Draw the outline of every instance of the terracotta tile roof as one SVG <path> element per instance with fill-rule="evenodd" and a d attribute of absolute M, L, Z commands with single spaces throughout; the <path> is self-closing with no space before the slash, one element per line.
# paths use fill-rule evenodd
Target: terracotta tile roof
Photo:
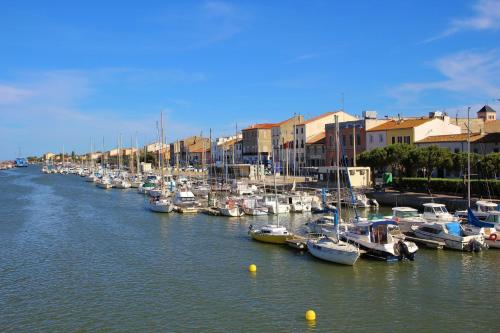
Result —
<path fill-rule="evenodd" d="M 325 132 L 321 132 L 307 139 L 306 144 L 319 144 L 324 143 L 325 136 Z M 323 142 L 320 141 L 324 140 L 323 141 Z"/>
<path fill-rule="evenodd" d="M 332 116 L 339 112 L 340 111 L 336 111 L 334 112 L 327 112 L 317 116 L 304 121 L 299 124 L 300 125 L 302 125 L 310 123 L 320 119 L 328 116 Z"/>
<path fill-rule="evenodd" d="M 262 123 L 260 124 L 255 124 L 248 127 L 243 130 L 260 129 L 270 129 L 277 124 L 271 123 Z"/>
<path fill-rule="evenodd" d="M 442 135 L 430 136 L 421 140 L 420 140 L 415 143 L 430 143 L 451 142 L 463 142 L 467 141 L 467 133 L 462 133 L 460 134 Z M 471 142 L 473 142 L 481 138 L 484 135 L 482 135 L 478 133 L 471 133 Z"/>
<path fill-rule="evenodd" d="M 395 120 L 391 120 L 370 129 L 367 131 L 382 131 L 400 129 L 406 129 L 413 128 L 417 126 L 421 125 L 433 119 L 425 118 L 421 118 L 423 119 L 417 119 Z"/>

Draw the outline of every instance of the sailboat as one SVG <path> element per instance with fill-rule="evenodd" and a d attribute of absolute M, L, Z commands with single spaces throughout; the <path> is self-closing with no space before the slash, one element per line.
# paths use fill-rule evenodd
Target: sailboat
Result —
<path fill-rule="evenodd" d="M 161 112 L 161 144 L 160 151 L 159 166 L 161 175 L 160 182 L 159 180 L 161 192 L 159 196 L 152 197 L 149 201 L 148 205 L 149 209 L 155 212 L 168 213 L 172 212 L 174 207 L 165 190 L 164 167 L 164 157 L 163 150 L 164 144 L 163 140 L 164 136 L 163 129 L 163 112 Z"/>
<path fill-rule="evenodd" d="M 340 203 L 340 195 L 338 195 L 338 208 L 334 213 L 335 235 L 332 237 L 324 236 L 318 239 L 311 239 L 307 241 L 307 247 L 309 251 L 313 256 L 323 260 L 346 265 L 354 265 L 360 255 L 359 248 L 340 239 L 339 225 L 340 211 L 341 208 Z M 335 116 L 336 129 L 337 159 L 337 193 L 340 193 L 340 174 L 339 167 L 340 163 L 339 146 L 339 131 L 338 116 Z"/>
<path fill-rule="evenodd" d="M 290 233 L 285 227 L 279 225 L 279 214 L 276 214 L 277 218 L 277 225 L 266 225 L 258 229 L 254 229 L 251 224 L 249 228 L 249 233 L 251 237 L 255 240 L 267 243 L 278 244 L 285 244 L 287 240 L 292 238 L 294 234 Z M 278 210 L 278 198 L 276 182 L 276 168 L 274 171 L 275 203 L 277 212 Z"/>
<path fill-rule="evenodd" d="M 496 211 L 487 218 L 487 221 L 481 221 L 469 207 L 468 212 L 468 224 L 464 225 L 464 233 L 467 235 L 481 235 L 485 239 L 485 243 L 491 248 L 500 248 L 500 238 L 499 240 L 500 233 L 497 231 L 500 230 L 500 223 L 495 223 L 494 219 L 489 217 L 499 216 L 500 212 Z"/>

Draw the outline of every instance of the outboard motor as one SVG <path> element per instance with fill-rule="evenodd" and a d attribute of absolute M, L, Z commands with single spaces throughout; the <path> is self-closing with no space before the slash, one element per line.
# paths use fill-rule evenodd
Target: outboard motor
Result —
<path fill-rule="evenodd" d="M 399 240 L 394 246 L 394 251 L 399 260 L 407 259 L 411 261 L 413 261 L 415 255 L 409 251 L 407 244 L 402 240 Z"/>
<path fill-rule="evenodd" d="M 411 261 L 413 261 L 415 256 L 415 254 L 410 252 L 407 244 L 402 240 L 399 241 L 399 242 L 401 245 L 401 251 L 405 258 Z"/>
<path fill-rule="evenodd" d="M 485 243 L 484 245 L 480 243 L 477 239 L 473 239 L 468 243 L 469 251 L 474 252 L 479 252 L 483 250 L 483 248 L 487 248 L 487 246 Z"/>

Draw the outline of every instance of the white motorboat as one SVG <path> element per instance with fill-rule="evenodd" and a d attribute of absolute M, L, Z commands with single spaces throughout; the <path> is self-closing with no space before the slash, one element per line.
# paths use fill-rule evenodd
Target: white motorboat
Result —
<path fill-rule="evenodd" d="M 113 187 L 112 182 L 110 178 L 106 176 L 103 177 L 97 181 L 96 182 L 97 187 L 104 189 L 109 189 Z"/>
<path fill-rule="evenodd" d="M 165 213 L 169 213 L 173 211 L 174 206 L 169 198 L 162 196 L 160 196 L 155 198 L 151 198 L 148 203 L 148 205 L 149 209 L 155 212 Z"/>
<path fill-rule="evenodd" d="M 176 191 L 173 199 L 173 203 L 175 206 L 182 207 L 195 207 L 199 205 L 198 200 L 197 202 L 196 198 L 192 192 L 187 190 L 179 190 L 177 191 Z"/>
<path fill-rule="evenodd" d="M 393 214 L 388 218 L 394 220 L 398 224 L 401 231 L 404 234 L 413 232 L 415 228 L 427 222 L 418 211 L 418 210 L 413 208 L 407 207 L 392 207 Z"/>
<path fill-rule="evenodd" d="M 290 206 L 286 203 L 279 202 L 279 199 L 278 202 L 272 203 L 274 204 L 267 205 L 269 214 L 285 214 L 289 213 L 290 210 Z"/>
<path fill-rule="evenodd" d="M 349 265 L 354 265 L 360 255 L 359 249 L 355 246 L 346 242 L 341 241 L 333 239 L 329 237 L 322 237 L 318 239 L 311 239 L 307 241 L 307 246 L 308 250 L 313 256 L 318 258 L 324 260 L 340 264 Z"/>
<path fill-rule="evenodd" d="M 400 231 L 396 222 L 388 220 L 378 220 L 372 221 L 356 222 L 346 225 L 347 230 L 340 235 L 341 239 L 358 246 L 365 251 L 365 255 L 372 258 L 388 261 L 393 261 L 407 259 L 414 260 L 414 256 L 418 248 L 416 244 L 405 240 L 403 235 Z"/>
<path fill-rule="evenodd" d="M 428 222 L 450 222 L 456 220 L 454 216 L 448 212 L 444 204 L 432 203 L 426 203 L 422 205 L 424 206 L 424 211 L 422 217 Z"/>
<path fill-rule="evenodd" d="M 264 204 L 262 200 L 262 198 L 254 197 L 250 197 L 252 198 L 247 198 L 243 200 L 243 210 L 246 215 L 257 216 L 268 215 L 268 207 L 264 206 Z"/>
<path fill-rule="evenodd" d="M 131 187 L 131 183 L 127 180 L 122 178 L 115 178 L 112 183 L 114 188 L 121 189 L 127 189 Z"/>
<path fill-rule="evenodd" d="M 138 188 L 143 184 L 142 177 L 139 175 L 136 176 L 131 178 L 130 183 L 132 188 Z"/>
<path fill-rule="evenodd" d="M 291 195 L 288 197 L 288 201 L 290 208 L 290 212 L 295 213 L 309 212 L 311 211 L 312 201 L 312 197 L 308 196 L 308 197 L 303 196 L 299 194 L 293 194 L 295 195 Z"/>
<path fill-rule="evenodd" d="M 90 174 L 89 176 L 85 177 L 85 181 L 88 182 L 96 182 L 99 178 L 94 174 Z"/>
<path fill-rule="evenodd" d="M 484 200 L 480 200 L 476 202 L 477 209 L 472 211 L 475 217 L 479 219 L 479 220 L 483 220 L 487 218 L 491 212 L 498 211 L 500 211 L 499 206 L 499 204 L 490 201 Z M 456 217 L 461 220 L 467 220 L 468 218 L 468 210 L 464 210 L 460 211 L 456 211 L 455 214 Z"/>
<path fill-rule="evenodd" d="M 241 207 L 235 202 L 231 200 L 229 200 L 221 207 L 219 207 L 219 211 L 223 216 L 236 217 L 240 217 L 244 215 L 245 214 L 243 208 Z"/>
<path fill-rule="evenodd" d="M 467 235 L 463 229 L 459 222 L 428 222 L 418 227 L 414 232 L 415 236 L 425 239 L 444 242 L 446 248 L 463 251 L 477 252 L 482 250 L 487 247 L 485 240 L 482 235 Z"/>

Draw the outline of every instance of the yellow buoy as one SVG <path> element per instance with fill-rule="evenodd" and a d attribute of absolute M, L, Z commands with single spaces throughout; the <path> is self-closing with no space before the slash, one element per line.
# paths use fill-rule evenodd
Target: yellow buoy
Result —
<path fill-rule="evenodd" d="M 249 272 L 256 272 L 257 270 L 257 268 L 255 264 L 250 264 L 248 268 Z"/>
<path fill-rule="evenodd" d="M 316 315 L 314 311 L 313 310 L 310 310 L 306 311 L 305 315 L 305 319 L 308 321 L 312 321 L 316 320 Z"/>

